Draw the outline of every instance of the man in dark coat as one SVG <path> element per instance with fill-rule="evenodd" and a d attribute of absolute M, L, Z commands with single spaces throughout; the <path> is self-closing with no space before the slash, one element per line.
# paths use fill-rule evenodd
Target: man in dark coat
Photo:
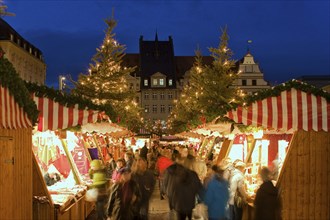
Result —
<path fill-rule="evenodd" d="M 196 202 L 196 196 L 202 194 L 203 187 L 197 175 L 194 171 L 190 170 L 179 163 L 180 159 L 179 155 L 175 163 L 170 166 L 165 170 L 164 177 L 164 186 L 163 184 L 165 194 L 168 198 L 169 204 L 170 209 L 176 212 L 179 220 L 183 220 L 187 217 L 192 220 L 192 211 L 195 206 Z"/>
<path fill-rule="evenodd" d="M 270 179 L 270 172 L 268 168 L 264 167 L 261 171 L 260 173 L 261 179 L 262 177 L 263 182 L 257 192 L 256 195 L 254 203 L 255 209 L 255 220 L 280 220 L 281 218 L 281 204 L 279 196 L 278 189 L 275 187 Z"/>
<path fill-rule="evenodd" d="M 140 150 L 140 152 L 139 156 L 144 158 L 147 159 L 148 150 L 146 141 L 144 145 Z"/>

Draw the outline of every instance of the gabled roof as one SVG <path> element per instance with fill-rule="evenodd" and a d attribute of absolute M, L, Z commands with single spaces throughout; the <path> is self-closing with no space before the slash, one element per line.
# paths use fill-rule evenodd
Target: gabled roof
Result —
<path fill-rule="evenodd" d="M 240 106 L 234 110 L 228 111 L 227 117 L 233 120 L 237 123 L 241 123 L 247 125 L 260 126 L 264 128 L 286 131 L 293 130 L 298 130 L 302 129 L 306 131 L 314 130 L 315 131 L 330 131 L 330 94 L 313 86 L 294 80 L 291 81 L 261 92 L 251 97 L 247 106 Z"/>

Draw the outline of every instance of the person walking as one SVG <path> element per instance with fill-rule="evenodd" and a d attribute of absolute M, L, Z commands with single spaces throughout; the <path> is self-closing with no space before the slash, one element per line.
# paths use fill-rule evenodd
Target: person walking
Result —
<path fill-rule="evenodd" d="M 98 220 L 104 220 L 105 216 L 105 207 L 107 199 L 107 188 L 108 186 L 106 177 L 106 173 L 105 169 L 101 160 L 93 160 L 90 165 L 90 168 L 89 173 L 90 177 L 93 181 L 92 185 L 89 187 L 92 189 L 97 189 L 96 207 L 97 217 Z"/>
<path fill-rule="evenodd" d="M 155 167 L 158 178 L 160 191 L 160 199 L 163 200 L 164 198 L 163 186 L 164 174 L 165 170 L 171 165 L 173 164 L 173 162 L 170 158 L 170 150 L 168 149 L 162 149 L 157 159 Z"/>
<path fill-rule="evenodd" d="M 192 219 L 192 211 L 196 204 L 196 196 L 202 196 L 203 188 L 202 184 L 197 174 L 193 171 L 183 166 L 180 162 L 182 162 L 179 152 L 176 156 L 175 163 L 170 166 L 165 170 L 164 177 L 164 183 L 163 185 L 165 194 L 168 198 L 169 203 L 169 207 L 172 213 L 174 212 L 179 220 L 185 220 L 186 217 L 190 220 Z"/>
<path fill-rule="evenodd" d="M 245 168 L 246 166 L 244 162 L 240 161 L 239 161 L 235 163 L 235 169 L 232 173 L 232 178 L 231 176 L 229 185 L 230 183 L 229 189 L 230 187 L 229 211 L 230 211 L 229 215 L 231 220 L 241 220 L 243 215 L 243 208 L 244 204 L 246 204 L 249 197 L 247 193 L 246 192 L 244 180 L 245 178 L 244 174 Z"/>
<path fill-rule="evenodd" d="M 204 202 L 207 207 L 208 215 L 209 220 L 225 220 L 227 215 L 226 212 L 226 207 L 229 199 L 228 182 L 224 179 L 223 175 L 224 173 L 224 169 L 222 169 L 218 166 L 215 165 L 211 167 L 214 171 L 214 174 L 209 181 L 206 186 L 204 198 Z"/>
<path fill-rule="evenodd" d="M 119 173 L 120 173 L 120 180 L 111 186 L 107 209 L 106 210 L 107 220 L 133 220 L 138 219 L 139 214 L 138 213 L 138 205 L 141 198 L 141 193 L 139 189 L 138 185 L 131 177 L 131 172 L 130 168 L 125 167 L 125 168 L 120 169 Z"/>
<path fill-rule="evenodd" d="M 263 167 L 260 172 L 260 175 L 263 182 L 257 191 L 256 196 L 254 201 L 255 213 L 255 220 L 265 220 L 263 219 L 272 220 L 280 220 L 281 218 L 281 204 L 278 190 L 273 184 L 271 180 L 271 172 L 267 167 Z"/>
<path fill-rule="evenodd" d="M 147 159 L 143 157 L 141 157 L 136 160 L 136 167 L 135 165 L 136 170 L 133 171 L 132 175 L 132 179 L 136 181 L 139 187 L 139 189 L 141 193 L 141 198 L 138 205 L 139 217 L 140 220 L 148 220 L 149 201 L 153 192 L 155 185 L 155 178 L 154 173 L 150 170 L 148 168 Z"/>

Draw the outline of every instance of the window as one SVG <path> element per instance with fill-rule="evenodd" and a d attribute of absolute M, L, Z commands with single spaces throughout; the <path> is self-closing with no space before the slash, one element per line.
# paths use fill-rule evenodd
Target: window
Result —
<path fill-rule="evenodd" d="M 149 99 L 149 93 L 147 92 L 144 93 L 144 98 L 145 100 Z"/>
<path fill-rule="evenodd" d="M 153 92 L 152 97 L 152 99 L 157 99 L 157 92 Z"/>
<path fill-rule="evenodd" d="M 131 91 L 134 87 L 133 83 L 130 83 L 130 89 Z"/>
<path fill-rule="evenodd" d="M 170 92 L 168 94 L 168 99 L 173 99 L 173 94 L 174 93 Z"/>
<path fill-rule="evenodd" d="M 252 85 L 255 86 L 257 85 L 256 80 L 252 80 Z"/>
<path fill-rule="evenodd" d="M 157 79 L 153 79 L 153 85 L 157 85 L 158 84 L 158 80 Z"/>
<path fill-rule="evenodd" d="M 136 103 L 139 103 L 139 97 L 137 97 L 139 96 L 135 97 Z"/>
<path fill-rule="evenodd" d="M 153 113 L 157 113 L 157 105 L 153 105 L 152 110 Z"/>
<path fill-rule="evenodd" d="M 160 92 L 160 99 L 163 100 L 165 99 L 165 93 L 164 92 Z"/>
<path fill-rule="evenodd" d="M 164 79 L 159 79 L 159 85 L 162 86 L 164 85 Z"/>
<path fill-rule="evenodd" d="M 161 105 L 160 107 L 160 111 L 161 113 L 165 113 L 165 105 Z"/>
<path fill-rule="evenodd" d="M 136 87 L 138 90 L 139 86 L 139 83 L 136 83 Z"/>
<path fill-rule="evenodd" d="M 148 86 L 148 79 L 144 79 L 144 86 Z"/>
<path fill-rule="evenodd" d="M 149 112 L 149 105 L 145 105 L 144 112 L 147 113 Z"/>
<path fill-rule="evenodd" d="M 170 78 L 168 83 L 170 87 L 171 86 L 173 85 L 173 80 L 171 79 Z"/>
<path fill-rule="evenodd" d="M 246 80 L 242 80 L 242 85 L 245 86 L 247 85 L 247 81 Z"/>
<path fill-rule="evenodd" d="M 168 112 L 170 113 L 172 110 L 172 105 L 168 105 Z"/>

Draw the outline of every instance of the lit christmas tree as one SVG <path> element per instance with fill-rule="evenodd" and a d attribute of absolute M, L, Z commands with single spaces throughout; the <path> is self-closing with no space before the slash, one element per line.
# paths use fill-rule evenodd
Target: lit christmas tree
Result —
<path fill-rule="evenodd" d="M 211 65 L 204 65 L 202 61 L 202 55 L 198 50 L 196 54 L 195 62 L 190 71 L 189 83 L 184 88 L 178 101 L 177 99 L 175 108 L 172 112 L 169 120 L 173 131 L 178 132 L 192 128 L 210 121 L 217 117 L 217 116 L 225 114 L 228 109 L 242 100 L 241 93 L 239 89 L 233 86 L 234 81 L 237 77 L 237 74 L 234 69 L 235 61 L 231 59 L 233 53 L 228 47 L 229 36 L 225 27 L 220 38 L 220 45 L 216 48 L 209 48 L 213 61 Z"/>
<path fill-rule="evenodd" d="M 80 74 L 76 86 L 74 93 L 81 95 L 86 98 L 90 99 L 96 104 L 102 104 L 106 105 L 110 104 L 114 109 L 116 116 L 112 120 L 118 123 L 125 124 L 128 128 L 133 130 L 137 129 L 141 122 L 140 109 L 135 101 L 136 93 L 135 91 L 130 89 L 126 80 L 135 69 L 122 66 L 122 59 L 124 55 L 125 46 L 120 44 L 115 40 L 113 31 L 117 23 L 113 18 L 105 20 L 107 25 L 108 25 L 103 43 L 92 58 L 93 63 L 90 64 L 89 73 L 87 74 Z"/>

